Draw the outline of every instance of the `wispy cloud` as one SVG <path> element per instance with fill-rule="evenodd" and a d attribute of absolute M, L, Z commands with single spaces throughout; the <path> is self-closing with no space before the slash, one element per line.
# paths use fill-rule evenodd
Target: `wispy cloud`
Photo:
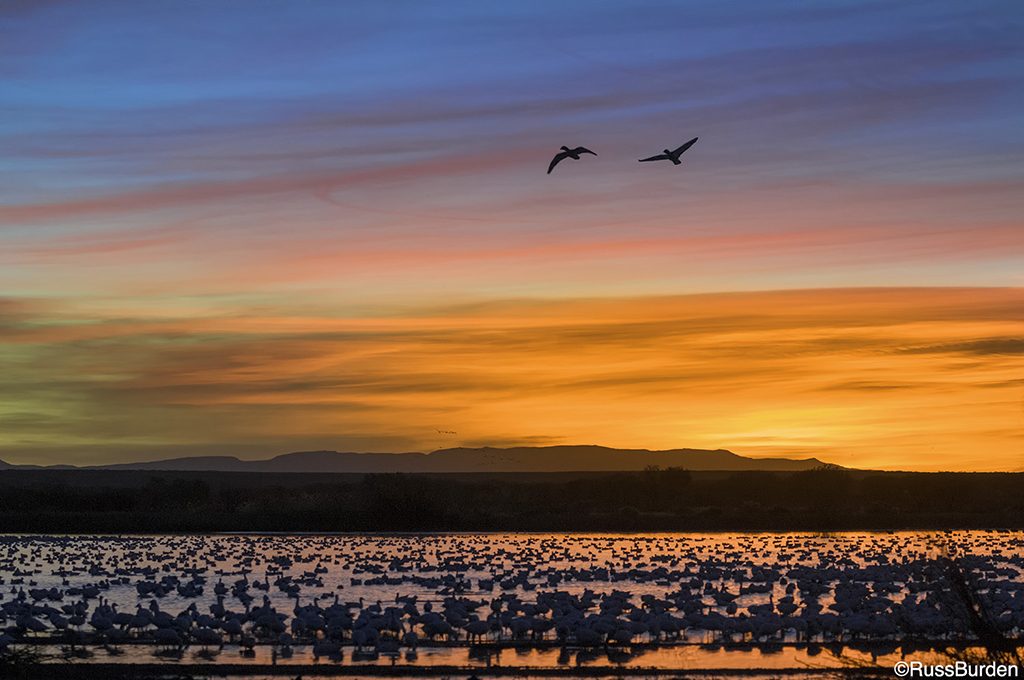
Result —
<path fill-rule="evenodd" d="M 1024 338 L 1016 337 L 996 337 L 958 342 L 905 348 L 899 351 L 914 354 L 962 354 L 984 356 L 1017 355 L 1024 355 Z"/>
<path fill-rule="evenodd" d="M 815 453 L 852 465 L 1002 467 L 1019 422 L 1020 316 L 1024 242 L 1019 112 L 1024 104 L 1024 57 L 1015 2 L 972 7 L 957 2 L 722 7 L 720 3 L 646 4 L 641 12 L 611 1 L 543 6 L 447 2 L 437 5 L 200 3 L 183 10 L 154 4 L 6 3 L 0 6 L 0 107 L 0 453 L 12 459 L 113 459 L 134 452 L 267 452 L 295 448 L 432 448 L 435 429 L 456 429 L 466 442 L 584 441 L 633 446 L 734 446 L 748 453 Z M 680 168 L 640 166 L 635 159 L 693 135 L 702 137 Z M 565 142 L 591 144 L 601 156 L 544 174 L 550 154 Z M 996 451 L 987 461 L 965 451 Z"/>
<path fill-rule="evenodd" d="M 431 449 L 437 428 L 458 430 L 460 442 L 577 442 L 646 447 L 721 446 L 764 456 L 810 451 L 844 464 L 865 466 L 1003 468 L 1015 457 L 1014 443 L 996 431 L 1012 431 L 1020 397 L 1019 310 L 1024 300 L 1020 289 L 863 289 L 609 299 L 502 301 L 359 318 L 329 317 L 288 318 L 286 308 L 273 313 L 124 319 L 24 316 L 27 305 L 14 315 L 23 329 L 1 346 L 9 368 L 0 380 L 0 420 L 9 440 L 2 449 L 6 457 L 29 462 L 51 450 L 81 451 L 76 460 L 89 460 L 103 444 L 164 452 L 171 444 L 185 451 L 241 450 L 266 440 L 263 453 L 306 447 Z M 992 457 L 983 464 L 962 454 L 983 445 Z M 957 357 L 982 353 L 988 361 L 966 366 Z"/>

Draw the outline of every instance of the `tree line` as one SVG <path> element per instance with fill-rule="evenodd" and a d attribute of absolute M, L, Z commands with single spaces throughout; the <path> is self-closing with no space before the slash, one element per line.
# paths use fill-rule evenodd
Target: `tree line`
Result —
<path fill-rule="evenodd" d="M 982 528 L 1024 528 L 1024 473 L 883 473 L 824 468 L 798 472 L 747 472 L 715 473 L 653 468 L 640 472 L 522 477 L 396 474 L 337 475 L 278 484 L 269 479 L 249 484 L 227 473 L 135 473 L 139 483 L 125 484 L 115 471 L 96 474 L 88 485 L 43 472 L 0 473 L 0 533 L 90 533 L 244 531 L 602 531 L 797 530 L 817 531 Z"/>

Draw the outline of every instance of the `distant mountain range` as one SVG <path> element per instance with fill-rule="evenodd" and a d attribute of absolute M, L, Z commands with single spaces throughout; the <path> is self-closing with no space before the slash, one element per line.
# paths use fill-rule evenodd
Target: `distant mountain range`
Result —
<path fill-rule="evenodd" d="M 599 446 L 568 446 L 497 448 L 449 448 L 427 453 L 364 453 L 317 451 L 289 453 L 262 460 L 243 460 L 229 456 L 192 457 L 98 466 L 51 466 L 45 469 L 204 471 L 287 473 L 457 473 L 629 471 L 642 470 L 650 466 L 683 468 L 696 471 L 734 471 L 745 470 L 796 471 L 816 468 L 827 464 L 815 458 L 749 458 L 724 450 L 678 449 L 653 451 L 644 449 L 618 449 Z M 0 469 L 43 469 L 42 466 L 13 465 L 0 461 Z"/>

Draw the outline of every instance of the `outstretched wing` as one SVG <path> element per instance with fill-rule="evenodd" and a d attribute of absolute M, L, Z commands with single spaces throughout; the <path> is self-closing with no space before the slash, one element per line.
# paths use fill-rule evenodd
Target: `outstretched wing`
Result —
<path fill-rule="evenodd" d="M 565 152 L 561 152 L 556 154 L 552 160 L 547 171 L 547 174 L 550 174 L 557 164 L 561 161 L 568 157 L 569 154 Z"/>
<path fill-rule="evenodd" d="M 698 137 L 695 137 L 682 145 L 673 151 L 673 154 L 677 156 L 683 153 L 691 147 L 698 139 Z"/>
<path fill-rule="evenodd" d="M 574 151 L 578 154 L 584 153 L 591 154 L 596 156 L 598 155 L 594 152 L 590 150 L 585 147 L 579 146 L 581 147 L 577 147 Z"/>
<path fill-rule="evenodd" d="M 668 160 L 671 158 L 666 154 L 661 154 L 642 159 L 639 159 L 639 162 L 643 162 L 663 160 Z"/>

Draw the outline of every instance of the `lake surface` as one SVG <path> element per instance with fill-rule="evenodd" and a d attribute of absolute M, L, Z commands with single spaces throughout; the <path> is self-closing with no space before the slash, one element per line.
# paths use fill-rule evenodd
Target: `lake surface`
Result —
<path fill-rule="evenodd" d="M 817 534 L 504 534 L 382 535 L 0 536 L 0 629 L 6 629 L 8 647 L 33 649 L 58 662 L 72 655 L 91 663 L 313 665 L 473 668 L 572 669 L 604 666 L 621 669 L 776 669 L 890 665 L 903 657 L 934 658 L 926 643 L 970 645 L 973 636 L 954 582 L 960 574 L 995 626 L 1009 637 L 1020 637 L 1024 621 L 1024 532 L 969 531 Z M 949 572 L 946 555 L 955 556 L 960 571 Z"/>

